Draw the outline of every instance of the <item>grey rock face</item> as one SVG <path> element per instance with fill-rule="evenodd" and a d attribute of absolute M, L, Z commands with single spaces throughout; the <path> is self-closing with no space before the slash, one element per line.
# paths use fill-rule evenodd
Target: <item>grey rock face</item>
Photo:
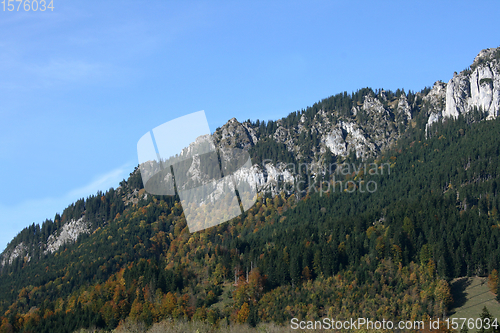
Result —
<path fill-rule="evenodd" d="M 238 122 L 236 118 L 231 118 L 227 123 L 217 130 L 213 135 L 215 141 L 219 143 L 219 146 L 226 146 L 245 149 L 248 150 L 252 146 L 258 141 L 256 134 L 256 130 L 247 123 L 243 123 Z"/>
<path fill-rule="evenodd" d="M 7 249 L 0 255 L 0 266 L 2 267 L 8 264 L 10 265 L 17 257 L 23 257 L 26 262 L 32 261 L 32 252 L 30 255 L 31 246 L 38 246 L 43 249 L 44 254 L 56 252 L 61 246 L 67 243 L 75 242 L 82 233 L 90 233 L 89 223 L 85 221 L 84 217 L 79 218 L 81 219 L 68 221 L 61 228 L 50 235 L 45 243 L 35 244 L 25 244 L 22 242 L 18 243 L 13 249 Z"/>
<path fill-rule="evenodd" d="M 344 157 L 348 156 L 351 152 L 355 152 L 357 157 L 364 159 L 372 155 L 372 153 L 376 148 L 374 143 L 369 140 L 367 135 L 359 125 L 353 122 L 348 122 L 340 121 L 332 130 L 323 137 L 323 141 L 326 146 L 331 151 L 333 155 Z"/>
<path fill-rule="evenodd" d="M 13 249 L 10 250 L 8 249 L 3 252 L 1 258 L 1 263 L 0 263 L 2 267 L 6 265 L 7 264 L 11 265 L 14 260 L 19 257 L 24 257 L 26 261 L 30 262 L 31 258 L 31 257 L 28 252 L 28 247 L 22 242 L 18 243 Z"/>
<path fill-rule="evenodd" d="M 292 153 L 296 161 L 306 161 L 311 165 L 321 165 L 325 162 L 328 151 L 340 163 L 351 154 L 363 160 L 373 157 L 390 148 L 410 127 L 427 132 L 432 124 L 447 118 L 455 118 L 460 115 L 469 113 L 477 109 L 485 112 L 488 120 L 500 116 L 500 48 L 483 50 L 477 55 L 469 69 L 456 74 L 446 83 L 440 81 L 436 82 L 430 91 L 426 89 L 417 94 L 392 93 L 367 89 L 347 106 L 334 102 L 335 107 L 315 107 L 306 112 L 298 113 L 290 119 L 284 118 L 275 122 L 271 130 L 262 131 L 258 126 L 249 122 L 239 122 L 236 118 L 232 118 L 212 135 L 215 145 L 222 151 L 227 148 L 239 148 L 247 152 L 264 140 L 268 140 L 285 145 L 287 152 Z M 279 161 L 273 163 L 253 164 L 250 169 L 242 169 L 235 172 L 236 177 L 254 184 L 259 191 L 270 191 L 274 196 L 284 187 L 279 187 L 280 183 L 295 184 L 298 178 L 298 165 Z M 43 244 L 38 244 L 45 253 L 51 253 L 57 250 L 62 244 L 75 241 L 80 233 L 87 233 L 91 231 L 83 219 L 69 222 L 58 230 Z M 19 242 L 8 247 L 0 256 L 0 266 L 11 264 L 16 258 L 21 257 L 28 261 L 32 260 L 30 253 L 32 245 Z M 185 172 L 192 180 L 203 180 L 202 167 L 197 159 Z M 125 204 L 136 204 L 139 200 L 139 191 L 134 191 L 124 198 Z M 195 147 L 201 146 L 203 142 L 196 142 L 180 154 L 190 155 Z M 312 174 L 317 175 L 323 168 L 312 168 Z M 151 172 L 156 171 L 155 166 L 151 165 Z"/>
<path fill-rule="evenodd" d="M 470 110 L 475 107 L 484 111 L 487 112 L 489 118 L 495 118 L 498 116 L 500 108 L 500 69 L 499 62 L 495 59 L 485 64 L 479 64 L 470 77 L 470 97 L 468 100 L 468 106 Z"/>
<path fill-rule="evenodd" d="M 442 115 L 444 117 L 450 117 L 457 118 L 459 114 L 467 112 L 467 100 L 470 93 L 470 84 L 467 76 L 462 74 L 456 75 L 448 82 L 446 89 L 446 107 Z"/>
<path fill-rule="evenodd" d="M 429 110 L 428 109 L 429 117 L 426 126 L 426 133 L 431 125 L 435 122 L 440 120 L 443 116 L 443 110 L 446 105 L 446 93 L 447 85 L 440 81 L 436 81 L 431 91 L 427 95 L 423 97 L 424 102 L 428 104 Z"/>
<path fill-rule="evenodd" d="M 72 220 L 64 224 L 60 233 L 56 233 L 49 236 L 47 240 L 45 254 L 49 252 L 53 253 L 59 249 L 63 244 L 72 242 L 76 241 L 80 234 L 85 233 L 90 233 L 90 229 L 88 224 L 83 217 L 77 220 Z"/>
<path fill-rule="evenodd" d="M 500 48 L 482 50 L 475 58 L 471 68 L 453 76 L 446 86 L 446 101 L 444 111 L 436 110 L 429 114 L 428 126 L 442 118 L 456 118 L 461 114 L 466 114 L 474 110 L 481 110 L 486 113 L 487 119 L 492 119 L 497 117 L 500 112 Z"/>
<path fill-rule="evenodd" d="M 400 117 L 405 121 L 407 122 L 412 119 L 411 109 L 405 94 L 401 96 L 399 99 L 396 114 Z"/>

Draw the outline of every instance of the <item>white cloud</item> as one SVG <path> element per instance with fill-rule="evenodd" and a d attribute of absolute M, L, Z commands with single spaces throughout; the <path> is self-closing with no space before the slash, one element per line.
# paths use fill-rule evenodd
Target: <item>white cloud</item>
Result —
<path fill-rule="evenodd" d="M 88 184 L 84 186 L 70 191 L 67 195 L 68 198 L 77 198 L 85 197 L 91 194 L 95 194 L 96 192 L 100 190 L 104 191 L 109 189 L 111 187 L 117 187 L 119 182 L 124 178 L 128 178 L 126 173 L 129 173 L 133 166 L 133 162 L 129 162 L 111 171 L 97 177 Z"/>
<path fill-rule="evenodd" d="M 23 229 L 33 223 L 40 224 L 48 218 L 52 219 L 56 213 L 61 213 L 69 205 L 79 199 L 88 197 L 90 195 L 96 194 L 99 190 L 105 192 L 111 187 L 117 188 L 120 181 L 127 178 L 134 165 L 134 162 L 129 162 L 123 165 L 97 177 L 88 184 L 70 191 L 60 197 L 51 197 L 28 200 L 24 201 L 12 206 L 8 206 L 0 203 L 0 226 L 2 230 L 0 234 L 0 251 L 3 251 L 9 242 Z"/>
<path fill-rule="evenodd" d="M 63 60 L 51 60 L 49 63 L 41 65 L 33 65 L 26 68 L 27 71 L 33 74 L 46 82 L 80 82 L 87 79 L 97 77 L 102 75 L 104 70 L 102 65 L 79 60 L 74 61 L 61 59 Z"/>

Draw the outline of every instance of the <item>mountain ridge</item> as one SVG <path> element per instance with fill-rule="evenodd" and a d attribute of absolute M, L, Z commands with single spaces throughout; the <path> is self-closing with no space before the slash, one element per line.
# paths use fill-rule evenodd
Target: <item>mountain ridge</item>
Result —
<path fill-rule="evenodd" d="M 271 140 L 286 146 L 287 151 L 295 155 L 295 163 L 324 163 L 327 150 L 339 161 L 345 160 L 353 153 L 362 160 L 376 157 L 385 150 L 394 146 L 398 139 L 407 132 L 410 126 L 418 126 L 417 121 L 425 124 L 425 134 L 436 122 L 468 114 L 475 110 L 486 113 L 484 119 L 495 119 L 500 113 L 500 47 L 481 50 L 474 59 L 470 67 L 457 74 L 447 83 L 436 81 L 431 89 L 426 88 L 416 93 L 399 90 L 395 92 L 365 88 L 351 94 L 344 92 L 324 99 L 310 107 L 292 113 L 275 121 L 248 121 L 239 122 L 235 117 L 214 131 L 213 137 L 219 149 L 226 147 L 234 147 L 252 151 L 263 140 Z M 253 167 L 251 171 L 255 174 L 258 191 L 269 191 L 274 195 L 278 194 L 272 186 L 280 180 L 290 184 L 297 180 L 297 175 L 287 169 L 287 163 L 264 162 L 252 154 Z M 19 243 L 13 245 L 11 241 L 0 255 L 0 265 L 2 266 L 20 256 L 30 258 L 28 247 Z M 58 248 L 67 242 L 76 241 L 76 238 L 61 237 Z M 60 231 L 56 230 L 51 236 L 58 239 Z M 76 237 L 83 231 L 75 229 Z M 136 190 L 134 202 L 138 201 L 138 194 Z M 140 176 L 136 168 L 135 178 Z M 312 141 L 304 146 L 303 141 Z M 47 247 L 48 243 L 39 246 Z"/>
<path fill-rule="evenodd" d="M 399 90 L 395 92 L 365 88 L 351 94 L 338 94 L 276 121 L 260 122 L 231 120 L 213 133 L 218 148 L 235 147 L 246 149 L 251 154 L 260 194 L 254 206 L 237 218 L 200 232 L 190 233 L 178 197 L 146 194 L 138 167 L 118 187 L 75 202 L 52 220 L 25 228 L 9 245 L 9 252 L 3 251 L 0 277 L 0 332 L 73 332 L 79 328 L 123 329 L 128 320 L 143 322 L 147 326 L 162 320 L 200 320 L 216 326 L 222 323 L 247 323 L 253 326 L 260 322 L 284 324 L 293 317 L 317 320 L 325 317 L 343 319 L 355 316 L 371 318 L 421 319 L 446 316 L 452 305 L 450 283 L 453 278 L 464 276 L 491 276 L 491 291 L 496 291 L 494 281 L 500 267 L 500 196 L 498 190 L 500 179 L 500 119 L 472 106 L 455 117 L 445 115 L 447 83 L 439 82 L 416 93 Z M 441 111 L 441 119 L 428 125 L 431 115 Z M 279 185 L 305 183 L 302 189 Z M 362 190 L 370 182 L 376 186 L 374 191 Z M 345 170 L 330 170 L 332 166 L 350 166 Z M 299 165 L 310 166 L 304 170 L 294 168 Z M 477 66 L 487 64 L 479 58 Z"/>

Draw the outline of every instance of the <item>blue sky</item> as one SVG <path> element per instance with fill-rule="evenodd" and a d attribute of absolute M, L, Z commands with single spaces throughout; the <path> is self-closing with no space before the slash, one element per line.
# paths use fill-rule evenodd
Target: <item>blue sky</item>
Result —
<path fill-rule="evenodd" d="M 419 90 L 439 80 L 448 81 L 454 72 L 466 69 L 481 49 L 500 46 L 500 26 L 497 22 L 500 5 L 499 1 L 307 1 L 99 1 L 54 1 L 54 11 L 16 12 L 0 11 L 0 163 L 2 172 L 0 198 L 0 251 L 24 227 L 51 218 L 75 200 L 118 185 L 120 180 L 127 177 L 137 163 L 136 143 L 143 134 L 164 122 L 195 111 L 205 110 L 212 132 L 232 117 L 239 119 L 277 119 L 331 95 L 364 87 L 392 89 Z"/>

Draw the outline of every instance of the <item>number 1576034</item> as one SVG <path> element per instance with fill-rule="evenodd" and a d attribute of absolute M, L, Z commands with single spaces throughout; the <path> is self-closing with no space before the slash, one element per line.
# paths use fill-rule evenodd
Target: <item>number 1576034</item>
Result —
<path fill-rule="evenodd" d="M 3 11 L 46 11 L 47 9 L 54 10 L 53 0 L 48 1 L 42 0 L 2 0 L 1 2 Z"/>

